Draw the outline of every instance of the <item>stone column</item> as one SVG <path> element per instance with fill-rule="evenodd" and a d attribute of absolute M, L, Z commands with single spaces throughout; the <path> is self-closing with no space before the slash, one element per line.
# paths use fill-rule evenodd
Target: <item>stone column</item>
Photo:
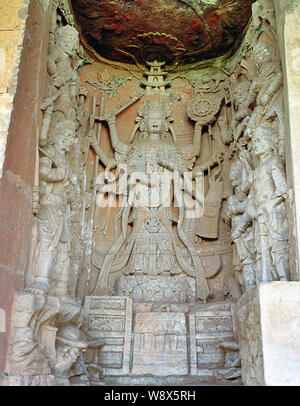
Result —
<path fill-rule="evenodd" d="M 244 385 L 251 386 L 300 386 L 300 380 L 300 284 L 296 282 L 273 282 L 261 284 L 258 288 L 245 293 L 238 303 L 239 335 L 242 369 L 242 378 Z"/>
<path fill-rule="evenodd" d="M 290 232 L 289 238 L 290 244 L 290 267 L 291 277 L 293 281 L 300 281 L 299 263 L 300 251 L 299 236 L 300 238 L 300 128 L 299 124 L 300 110 L 300 4 L 298 0 L 274 0 L 276 15 L 277 30 L 281 55 L 284 79 L 285 128 L 286 136 L 285 140 L 286 150 L 286 166 L 289 191 L 287 200 Z"/>

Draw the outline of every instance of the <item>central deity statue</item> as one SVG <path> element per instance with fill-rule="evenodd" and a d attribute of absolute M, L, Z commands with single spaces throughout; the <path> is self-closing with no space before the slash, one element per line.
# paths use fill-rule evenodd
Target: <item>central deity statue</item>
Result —
<path fill-rule="evenodd" d="M 190 162 L 195 160 L 200 152 L 201 134 L 195 132 L 193 144 L 189 145 L 181 150 L 177 148 L 171 134 L 169 124 L 172 120 L 169 106 L 161 99 L 149 99 L 138 109 L 138 120 L 140 133 L 138 139 L 129 143 L 122 142 L 118 136 L 116 124 L 116 116 L 111 113 L 104 116 L 110 131 L 111 144 L 114 151 L 114 157 L 111 161 L 97 142 L 96 136 L 92 132 L 91 145 L 102 162 L 107 169 L 117 168 L 118 180 L 116 193 L 121 197 L 121 207 L 114 220 L 115 230 L 117 222 L 120 221 L 121 229 L 119 235 L 115 235 L 115 241 L 107 253 L 98 276 L 94 291 L 94 295 L 108 295 L 108 279 L 110 273 L 121 271 L 123 275 L 129 276 L 133 274 L 133 279 L 143 275 L 153 279 L 160 276 L 176 277 L 182 273 L 196 280 L 196 298 L 205 301 L 211 293 L 206 278 L 213 275 L 208 271 L 206 276 L 202 262 L 190 238 L 185 232 L 183 226 L 188 210 L 186 199 L 178 197 L 178 192 L 183 190 L 183 175 L 190 170 Z M 176 219 L 171 208 L 177 203 L 179 215 Z M 107 184 L 104 183 L 100 191 L 105 192 Z M 132 230 L 130 234 L 128 224 L 132 224 Z M 189 198 L 194 200 L 192 191 Z M 126 184 L 125 189 L 120 186 Z"/>

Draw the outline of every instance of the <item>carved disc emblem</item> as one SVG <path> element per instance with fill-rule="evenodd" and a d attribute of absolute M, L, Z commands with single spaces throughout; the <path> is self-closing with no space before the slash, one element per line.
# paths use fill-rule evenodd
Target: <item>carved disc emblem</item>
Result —
<path fill-rule="evenodd" d="M 146 231 L 147 231 L 150 233 L 157 233 L 159 232 L 161 228 L 161 224 L 160 220 L 155 217 L 151 217 L 151 218 L 146 219 L 144 223 Z"/>
<path fill-rule="evenodd" d="M 199 96 L 195 97 L 189 102 L 187 111 L 188 115 L 192 120 L 197 122 L 201 125 L 206 125 L 211 123 L 214 119 L 219 110 L 222 97 L 218 97 L 214 94 L 207 94 L 204 96 Z"/>
<path fill-rule="evenodd" d="M 212 107 L 208 100 L 197 100 L 192 106 L 193 114 L 199 117 L 204 117 L 208 115 L 212 111 Z"/>

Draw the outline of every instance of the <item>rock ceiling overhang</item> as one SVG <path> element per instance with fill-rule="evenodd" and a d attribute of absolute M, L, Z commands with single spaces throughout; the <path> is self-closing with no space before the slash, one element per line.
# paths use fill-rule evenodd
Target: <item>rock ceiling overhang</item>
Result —
<path fill-rule="evenodd" d="M 112 61 L 131 63 L 135 61 L 145 64 L 146 61 L 157 59 L 166 62 L 169 66 L 175 63 L 184 64 L 207 60 L 221 56 L 233 49 L 241 42 L 245 28 L 251 16 L 251 6 L 254 0 L 70 0 L 77 24 L 85 41 L 101 56 Z"/>

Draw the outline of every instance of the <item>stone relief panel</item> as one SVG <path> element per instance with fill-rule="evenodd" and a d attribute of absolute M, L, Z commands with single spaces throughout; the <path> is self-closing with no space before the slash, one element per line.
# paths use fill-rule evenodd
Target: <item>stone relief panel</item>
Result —
<path fill-rule="evenodd" d="M 181 273 L 184 266 L 196 278 L 197 294 L 205 300 L 209 294 L 205 276 L 200 263 L 196 266 L 187 264 L 183 266 L 184 261 L 177 248 L 178 243 L 175 238 L 181 240 L 181 245 L 186 247 L 190 255 L 190 260 L 200 262 L 192 253 L 194 249 L 193 245 L 189 244 L 178 220 L 172 217 L 171 208 L 171 202 L 173 198 L 174 183 L 168 186 L 168 190 L 163 190 L 165 177 L 169 183 L 175 181 L 171 178 L 175 171 L 182 175 L 187 168 L 182 154 L 177 149 L 168 130 L 168 122 L 171 121 L 169 107 L 160 99 L 150 99 L 139 107 L 138 116 L 140 135 L 138 140 L 131 145 L 120 140 L 118 135 L 114 117 L 108 115 L 108 123 L 112 145 L 115 150 L 114 166 L 126 165 L 125 182 L 130 183 L 122 193 L 128 199 L 115 218 L 115 221 L 119 217 L 123 230 L 121 235 L 116 235 L 114 244 L 104 260 L 95 288 L 95 293 L 107 293 L 109 273 L 122 270 L 123 274 L 127 275 L 131 274 L 158 275 L 163 272 L 175 275 Z M 191 160 L 197 153 L 200 133 L 195 132 L 194 144 L 197 148 L 191 153 L 186 151 Z M 107 163 L 103 151 L 93 139 L 92 144 L 98 155 Z M 172 223 L 177 223 L 178 236 L 172 231 Z M 124 228 L 132 223 L 132 231 L 130 236 Z M 179 206 L 180 216 L 184 217 L 186 209 Z M 138 176 L 145 179 L 138 179 L 140 183 L 134 181 L 133 176 Z M 121 257 L 119 253 L 124 243 L 125 247 Z M 148 184 L 148 181 L 152 177 L 155 182 Z M 120 190 L 115 192 L 120 195 Z"/>
<path fill-rule="evenodd" d="M 126 277 L 122 275 L 117 281 L 116 292 L 119 295 L 131 297 L 134 301 L 141 302 L 147 302 L 186 303 L 193 302 L 195 297 L 195 286 L 193 278 L 187 278 L 182 275 L 174 276 L 148 276 L 144 275 L 130 276 Z"/>
<path fill-rule="evenodd" d="M 49 35 L 49 46 L 47 64 L 47 93 L 42 108 L 44 112 L 38 146 L 39 154 L 39 171 L 36 178 L 39 183 L 39 203 L 34 206 L 37 219 L 37 231 L 38 243 L 36 249 L 34 280 L 30 285 L 31 292 L 48 293 L 60 296 L 65 296 L 69 294 L 68 287 L 71 273 L 76 267 L 74 263 L 80 256 L 80 225 L 82 206 L 81 190 L 83 179 L 82 165 L 77 166 L 83 157 L 80 150 L 81 136 L 85 125 L 84 114 L 84 101 L 87 95 L 80 84 L 79 78 L 73 66 L 79 44 L 78 33 L 74 27 L 65 23 L 59 12 L 58 4 L 54 2 Z"/>
<path fill-rule="evenodd" d="M 116 313 L 103 316 L 102 310 L 96 315 L 89 309 L 85 320 L 102 335 L 110 334 L 117 349 L 111 353 L 103 347 L 96 357 L 88 350 L 88 370 L 95 370 L 95 376 L 100 377 L 99 364 L 104 365 L 104 380 L 130 373 L 137 377 L 147 372 L 152 376 L 166 376 L 176 369 L 178 376 L 188 376 L 191 360 L 188 355 L 189 342 L 187 320 L 189 309 L 196 301 L 230 302 L 241 297 L 241 288 L 233 273 L 232 259 L 231 228 L 226 214 L 227 200 L 233 194 L 229 175 L 232 156 L 229 147 L 233 137 L 230 132 L 230 96 L 228 75 L 216 70 L 195 80 L 186 77 L 172 81 L 162 69 L 163 65 L 153 62 L 145 73 L 149 81 L 135 75 L 125 82 L 127 73 L 116 71 L 109 75 L 99 62 L 82 67 L 81 80 L 86 83 L 93 101 L 88 134 L 91 146 L 87 167 L 87 190 L 93 196 L 85 216 L 92 221 L 93 237 L 90 248 L 91 262 L 89 270 L 81 269 L 88 281 L 86 294 L 92 294 L 94 298 L 106 297 L 113 303 L 114 298 L 131 298 L 135 307 L 132 318 L 132 332 L 131 361 L 126 360 L 127 372 L 123 374 L 122 352 L 118 346 L 125 344 L 124 340 L 116 342 L 118 334 L 124 334 L 124 317 Z M 232 321 L 230 318 L 228 340 L 223 339 L 213 343 L 219 358 L 219 365 L 212 365 L 209 373 L 204 365 L 200 364 L 198 377 L 205 379 L 219 379 L 215 370 L 223 371 L 222 379 L 234 379 L 239 377 L 238 348 L 232 336 Z M 190 188 L 184 192 L 185 205 L 174 205 L 177 189 L 183 188 L 184 174 L 190 172 L 191 177 Z M 120 87 L 120 92 L 106 92 L 103 84 L 105 79 L 111 88 L 114 76 L 124 82 L 124 88 Z M 200 209 L 204 199 L 204 215 L 189 218 L 189 207 Z M 202 352 L 208 357 L 210 347 L 208 343 Z M 179 187 L 174 180 L 175 174 L 180 178 Z M 146 89 L 145 94 L 138 91 L 140 85 Z M 169 183 L 163 183 L 165 175 L 169 175 Z M 162 360 L 166 351 L 171 355 Z M 114 329 L 114 337 L 107 329 Z M 216 318 L 211 326 L 216 329 Z M 173 364 L 182 365 L 174 369 Z M 178 330 L 171 329 L 178 324 Z M 149 323 L 143 323 L 146 317 Z"/>
<path fill-rule="evenodd" d="M 207 304 L 196 310 L 191 312 L 189 316 L 190 334 L 191 373 L 193 375 L 199 376 L 202 374 L 210 375 L 219 378 L 226 375 L 228 379 L 234 379 L 239 378 L 241 372 L 237 370 L 239 365 L 238 361 L 232 361 L 238 357 L 237 326 L 237 318 L 235 305 L 230 303 Z M 229 352 L 235 350 L 237 353 L 237 357 L 232 357 Z M 228 356 L 224 350 L 224 348 L 228 348 Z M 230 357 L 232 362 L 228 361 Z"/>
<path fill-rule="evenodd" d="M 243 291 L 248 291 L 259 283 L 279 280 L 284 281 L 290 280 L 289 265 L 287 199 L 288 192 L 285 169 L 284 111 L 283 104 L 283 79 L 276 28 L 275 14 L 273 2 L 257 2 L 253 7 L 253 21 L 249 33 L 247 45 L 231 76 L 230 89 L 232 104 L 232 114 L 231 131 L 234 137 L 230 147 L 233 158 L 230 175 L 234 191 L 230 198 L 227 212 L 232 224 L 232 238 L 234 242 L 234 263 L 237 279 L 241 279 Z"/>
<path fill-rule="evenodd" d="M 187 331 L 185 313 L 155 312 L 148 313 L 137 313 L 135 320 L 132 369 L 132 373 L 137 375 L 148 374 L 159 376 L 178 375 L 188 375 L 187 340 Z"/>
<path fill-rule="evenodd" d="M 12 381 L 20 368 L 31 376 L 31 364 L 40 369 L 37 360 L 47 358 L 45 373 L 38 369 L 36 384 L 100 384 L 103 378 L 148 374 L 156 376 L 178 375 L 218 379 L 240 379 L 240 360 L 233 303 L 259 283 L 275 280 L 289 280 L 288 229 L 286 201 L 287 189 L 284 163 L 284 135 L 282 91 L 282 74 L 272 8 L 254 7 L 253 22 L 237 55 L 221 69 L 211 68 L 174 74 L 165 70 L 163 62 L 152 61 L 142 70 L 108 66 L 92 60 L 80 45 L 67 2 L 55 1 L 51 17 L 45 98 L 42 107 L 43 115 L 37 147 L 37 165 L 33 204 L 35 223 L 26 291 L 16 300 L 33 301 L 29 310 L 20 311 L 26 322 L 19 326 L 16 312 L 11 342 L 12 366 L 7 375 Z"/>
<path fill-rule="evenodd" d="M 233 191 L 229 178 L 230 160 L 228 139 L 222 132 L 221 122 L 225 120 L 228 127 L 229 80 L 227 75 L 218 71 L 195 80 L 188 80 L 191 84 L 185 94 L 187 79 L 181 79 L 174 83 L 167 80 L 166 73 L 161 70 L 163 64 L 151 63 L 150 70 L 145 73 L 149 81 L 132 79 L 126 83 L 124 90 L 112 97 L 99 90 L 100 95 L 94 97 L 96 114 L 90 117 L 95 123 L 89 134 L 92 147 L 99 160 L 99 173 L 91 168 L 90 179 L 97 189 L 97 194 L 90 209 L 90 214 L 94 209 L 94 241 L 92 251 L 92 268 L 89 274 L 89 294 L 121 294 L 122 289 L 127 294 L 132 290 L 134 297 L 144 301 L 146 285 L 146 280 L 151 284 L 161 285 L 160 281 L 172 281 L 176 284 L 177 275 L 182 274 L 195 293 L 194 299 L 215 300 L 224 300 L 224 273 L 231 271 L 232 267 L 230 263 L 232 254 L 230 227 L 220 217 L 227 199 Z M 178 173 L 182 183 L 185 173 L 191 172 L 191 191 L 184 194 L 184 200 L 201 211 L 201 203 L 194 197 L 197 192 L 195 186 L 201 179 L 200 171 L 204 173 L 204 191 L 205 197 L 204 214 L 194 219 L 188 218 L 188 207 L 176 208 L 174 193 L 176 193 L 174 181 L 166 188 L 162 188 L 164 176 L 173 178 Z M 101 69 L 101 64 L 82 67 L 82 77 L 91 92 L 95 92 L 95 78 L 100 76 L 94 70 Z M 128 130 L 124 120 L 127 116 L 133 118 L 137 109 L 136 127 Z M 145 178 L 158 175 L 160 185 L 145 183 Z M 146 95 L 136 95 L 140 82 L 146 89 Z M 151 120 L 158 120 L 158 130 L 151 129 Z M 100 203 L 115 202 L 114 207 L 100 207 Z M 169 294 L 162 291 L 157 296 L 171 298 Z M 135 181 L 133 175 L 137 173 L 144 179 Z M 128 207 L 121 207 L 121 201 L 128 203 Z M 152 78 L 156 69 L 157 81 Z M 222 270 L 219 280 L 213 281 Z M 137 199 L 141 207 L 134 207 Z M 205 103 L 202 92 L 210 103 Z M 171 118 L 172 109 L 177 114 Z M 98 180 L 94 180 L 94 174 L 98 174 Z M 120 190 L 124 184 L 127 189 Z M 189 146 L 185 141 L 189 138 Z"/>
<path fill-rule="evenodd" d="M 82 357 L 92 343 L 95 348 L 102 343 L 91 341 L 81 328 L 83 317 L 81 304 L 75 299 L 75 293 L 83 246 L 82 241 L 83 224 L 82 220 L 85 202 L 84 173 L 85 159 L 87 152 L 85 144 L 86 126 L 88 117 L 85 105 L 87 92 L 80 82 L 79 75 L 75 68 L 79 43 L 77 30 L 74 28 L 67 2 L 54 1 L 50 22 L 45 99 L 41 107 L 43 115 L 36 147 L 37 152 L 35 182 L 33 190 L 33 210 L 34 218 L 32 235 L 33 241 L 27 273 L 27 285 L 24 291 L 15 293 L 14 310 L 10 336 L 10 348 L 6 368 L 4 383 L 32 386 L 37 385 L 71 385 L 72 379 L 89 384 L 86 369 Z"/>
<path fill-rule="evenodd" d="M 115 376 L 123 376 L 129 374 L 130 355 L 132 320 L 132 301 L 130 298 L 120 297 L 95 296 L 93 297 L 86 297 L 84 306 L 85 322 L 85 328 L 89 335 L 95 340 L 102 340 L 102 347 L 89 348 L 85 356 L 85 361 L 90 379 L 94 382 L 98 382 L 101 377 L 106 375 Z"/>

